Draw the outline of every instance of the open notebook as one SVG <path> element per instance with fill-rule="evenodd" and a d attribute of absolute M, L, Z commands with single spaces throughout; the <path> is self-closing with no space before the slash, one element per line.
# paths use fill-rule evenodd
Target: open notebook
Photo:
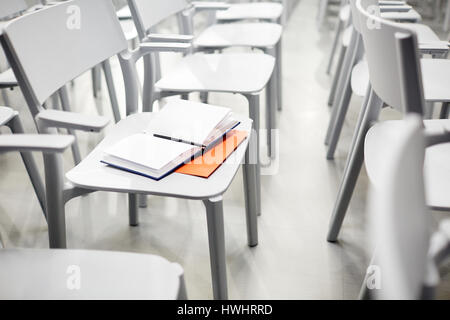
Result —
<path fill-rule="evenodd" d="M 187 101 L 181 103 L 174 101 L 167 104 L 162 111 L 156 113 L 145 132 L 135 134 L 121 140 L 110 148 L 106 149 L 101 161 L 111 166 L 157 180 L 161 179 L 172 172 L 185 163 L 187 163 L 195 157 L 201 155 L 204 150 L 208 150 L 218 142 L 222 142 L 222 137 L 240 123 L 233 119 L 231 109 L 222 107 Z"/>

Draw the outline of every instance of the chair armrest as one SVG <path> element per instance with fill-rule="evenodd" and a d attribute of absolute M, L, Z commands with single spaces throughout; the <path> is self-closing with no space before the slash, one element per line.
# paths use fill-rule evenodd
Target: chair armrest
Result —
<path fill-rule="evenodd" d="M 419 49 L 420 53 L 425 54 L 446 54 L 449 50 L 449 42 L 445 41 L 437 41 L 439 42 L 421 43 L 419 45 Z"/>
<path fill-rule="evenodd" d="M 74 136 L 68 135 L 38 134 L 10 134 L 8 135 L 0 135 L 0 152 L 16 151 L 20 152 L 25 151 L 38 151 L 46 153 L 60 153 L 62 152 L 72 145 L 75 140 Z"/>
<path fill-rule="evenodd" d="M 401 12 L 409 12 L 412 8 L 411 6 L 407 5 L 380 5 L 380 12 L 383 13 L 392 12 L 396 12 L 400 13 Z"/>
<path fill-rule="evenodd" d="M 36 121 L 39 127 L 50 128 L 61 128 L 78 130 L 87 131 L 99 132 L 109 123 L 109 119 L 105 117 L 101 116 L 84 115 L 82 114 L 71 112 L 55 110 L 44 110 L 39 113 L 36 117 Z"/>
<path fill-rule="evenodd" d="M 197 12 L 202 11 L 211 10 L 215 11 L 220 10 L 226 10 L 230 8 L 230 4 L 223 2 L 206 2 L 194 1 L 190 4 L 192 4 L 194 8 Z"/>
<path fill-rule="evenodd" d="M 189 43 L 193 41 L 194 37 L 195 36 L 189 35 L 169 34 L 149 34 L 146 38 L 148 41 L 155 42 L 178 43 Z"/>
<path fill-rule="evenodd" d="M 192 44 L 188 43 L 183 43 L 171 42 L 173 43 L 167 42 L 169 43 L 163 42 L 145 42 L 140 44 L 138 49 L 140 52 L 140 56 L 142 56 L 152 52 L 186 52 L 190 49 L 192 48 Z"/>

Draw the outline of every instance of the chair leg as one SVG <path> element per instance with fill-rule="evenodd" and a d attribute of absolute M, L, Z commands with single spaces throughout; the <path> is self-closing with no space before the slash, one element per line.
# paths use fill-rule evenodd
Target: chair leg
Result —
<path fill-rule="evenodd" d="M 200 100 L 202 103 L 206 103 L 206 104 L 208 103 L 209 93 L 210 92 L 200 92 Z M 187 100 L 189 99 L 184 99 Z"/>
<path fill-rule="evenodd" d="M 93 93 L 93 95 L 96 99 L 98 96 L 98 94 L 101 89 L 101 83 L 100 70 L 99 66 L 95 66 L 91 71 L 92 79 Z"/>
<path fill-rule="evenodd" d="M 32 153 L 28 152 L 22 152 L 20 153 L 35 192 L 45 217 L 47 217 L 45 205 L 45 193 L 44 184 L 39 173 L 37 166 Z M 24 130 L 21 122 L 19 116 L 15 116 L 8 124 L 8 125 L 12 132 L 18 134 L 23 134 Z"/>
<path fill-rule="evenodd" d="M 110 101 L 115 122 L 119 122 L 121 119 L 117 97 L 114 83 L 109 59 L 106 59 L 102 64 L 103 71 L 104 73 L 107 86 L 110 99 Z"/>
<path fill-rule="evenodd" d="M 148 198 L 147 200 L 147 195 L 143 194 L 139 194 L 138 196 L 138 200 L 139 208 L 147 208 L 148 204 L 147 202 Z"/>
<path fill-rule="evenodd" d="M 331 160 L 335 158 L 334 157 L 335 152 L 340 136 L 350 103 L 351 98 L 352 94 L 351 81 L 348 81 L 341 97 L 341 100 L 337 106 L 336 117 L 330 134 L 330 138 L 328 146 L 327 156 L 327 160 Z"/>
<path fill-rule="evenodd" d="M 334 58 L 339 40 L 340 39 L 340 35 L 343 27 L 343 21 L 338 18 L 338 24 L 337 22 L 336 32 L 332 46 L 331 52 L 330 55 L 329 60 L 326 71 L 327 74 L 330 74 L 334 59 Z"/>
<path fill-rule="evenodd" d="M 46 199 L 47 219 L 49 239 L 49 244 L 50 248 L 55 248 L 62 249 L 66 248 L 66 232 L 65 215 L 63 195 L 64 186 L 63 163 L 62 154 L 50 154 L 44 153 L 45 180 L 46 188 Z"/>
<path fill-rule="evenodd" d="M 260 157 L 260 113 L 259 94 L 250 94 L 245 96 L 249 102 L 249 115 L 253 122 L 253 127 L 256 133 L 256 150 L 257 154 L 256 175 L 256 187 L 257 205 L 257 209 L 258 215 L 261 215 L 261 187 L 260 178 L 261 174 Z"/>
<path fill-rule="evenodd" d="M 445 14 L 444 28 L 443 28 L 445 32 L 447 32 L 449 31 L 450 23 L 450 1 L 447 1 L 446 13 Z"/>
<path fill-rule="evenodd" d="M 7 89 L 3 90 L 3 89 L 1 90 L 3 101 L 5 106 L 9 106 L 11 105 L 10 102 L 7 92 Z"/>
<path fill-rule="evenodd" d="M 448 119 L 449 109 L 449 102 L 444 102 L 442 105 L 440 116 L 440 119 Z"/>
<path fill-rule="evenodd" d="M 178 294 L 177 300 L 188 300 L 188 297 L 187 292 L 185 279 L 184 274 L 181 274 L 179 278 L 180 278 L 180 286 Z"/>
<path fill-rule="evenodd" d="M 335 102 L 337 91 L 336 91 L 338 83 L 342 70 L 342 68 L 347 49 L 345 46 L 341 46 L 335 72 L 332 83 L 328 100 L 328 106 L 332 106 Z"/>
<path fill-rule="evenodd" d="M 222 195 L 213 199 L 204 200 L 206 211 L 208 231 L 210 258 L 212 280 L 213 294 L 215 300 L 224 300 L 228 299 L 227 285 L 226 262 L 224 228 L 223 208 Z"/>
<path fill-rule="evenodd" d="M 81 161 L 81 152 L 80 152 L 76 134 L 75 130 L 69 129 L 67 130 L 69 134 L 74 136 L 76 140 L 72 145 L 71 147 L 74 161 L 75 165 L 78 165 Z M 70 105 L 66 86 L 63 86 L 62 88 L 58 90 L 58 93 L 60 97 L 61 102 L 61 106 L 64 111 L 71 111 L 70 109 Z"/>
<path fill-rule="evenodd" d="M 434 110 L 434 103 L 432 102 L 426 102 L 425 105 L 424 115 L 424 119 L 431 119 L 433 118 Z"/>
<path fill-rule="evenodd" d="M 148 55 L 143 57 L 144 65 L 144 77 L 142 95 L 143 100 L 142 111 L 145 112 L 153 112 L 153 93 L 152 91 L 154 87 L 154 76 L 152 68 L 152 56 Z"/>
<path fill-rule="evenodd" d="M 377 120 L 383 103 L 373 91 L 366 108 L 360 112 L 364 112 L 364 116 L 360 117 L 361 122 L 358 126 L 359 130 L 355 131 L 354 140 L 353 138 L 354 143 L 350 152 L 335 204 L 331 218 L 327 239 L 328 241 L 332 242 L 336 241 L 343 221 L 361 169 L 364 161 L 364 147 L 365 137 L 373 122 Z"/>
<path fill-rule="evenodd" d="M 319 30 L 321 29 L 324 22 L 328 7 L 328 4 L 329 0 L 320 0 L 319 5 L 317 19 L 317 26 Z"/>
<path fill-rule="evenodd" d="M 283 44 L 282 42 L 282 38 L 281 37 L 276 47 L 276 67 L 274 72 L 276 72 L 276 87 L 277 107 L 278 111 L 282 111 L 283 105 L 283 62 L 282 64 L 283 58 L 283 52 L 282 48 Z"/>
<path fill-rule="evenodd" d="M 243 171 L 244 191 L 245 200 L 246 216 L 247 231 L 248 245 L 251 247 L 258 245 L 257 212 L 256 180 L 256 156 L 254 153 L 254 149 L 251 145 L 253 141 L 254 134 L 252 133 L 250 138 L 250 142 L 247 149 L 245 157 L 245 162 L 242 166 Z"/>
<path fill-rule="evenodd" d="M 365 275 L 359 294 L 358 299 L 361 300 L 369 300 L 373 297 L 372 296 L 371 292 L 367 285 L 369 277 L 369 275 L 366 271 Z M 371 259 L 370 266 L 375 265 L 375 257 L 376 253 L 374 253 Z"/>
<path fill-rule="evenodd" d="M 138 205 L 137 194 L 130 194 L 132 193 L 128 194 L 129 217 L 129 225 L 134 227 L 139 225 Z"/>
<path fill-rule="evenodd" d="M 276 78 L 277 78 L 275 73 L 273 73 L 269 81 L 266 86 L 266 117 L 267 139 L 267 148 L 268 156 L 272 158 L 274 156 L 273 151 L 275 149 L 273 144 L 275 142 L 272 138 L 272 131 L 276 129 L 276 105 L 275 98 L 277 94 L 276 89 L 277 83 Z"/>

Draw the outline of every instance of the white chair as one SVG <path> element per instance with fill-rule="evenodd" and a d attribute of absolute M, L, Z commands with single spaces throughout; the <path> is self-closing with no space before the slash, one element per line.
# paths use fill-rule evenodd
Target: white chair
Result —
<path fill-rule="evenodd" d="M 380 24 L 382 28 L 370 29 L 366 23 L 360 23 L 361 32 L 364 42 L 370 78 L 371 89 L 367 102 L 362 108 L 353 140 L 352 145 L 331 219 L 327 241 L 336 241 L 363 163 L 366 157 L 366 168 L 370 176 L 375 179 L 377 175 L 370 172 L 376 172 L 377 164 L 382 162 L 383 153 L 378 150 L 387 150 L 387 144 L 395 134 L 395 122 L 385 122 L 379 125 L 384 127 L 384 138 L 377 139 L 379 149 L 368 149 L 367 145 L 372 135 L 366 135 L 369 130 L 378 119 L 381 108 L 386 104 L 400 111 L 403 111 L 401 99 L 400 76 L 391 70 L 396 70 L 393 60 L 396 56 L 394 40 L 383 36 L 383 32 L 392 26 L 400 30 L 404 30 L 416 34 L 414 28 L 404 24 L 396 24 L 367 13 L 364 9 L 373 4 L 372 0 L 356 0 L 357 11 L 354 15 L 361 21 L 367 21 L 367 17 Z M 447 71 L 450 65 L 448 60 L 439 59 L 421 59 L 420 62 L 423 73 L 420 73 L 423 86 L 424 96 L 434 95 L 439 96 L 445 101 L 442 95 L 448 94 L 448 88 L 445 84 L 450 78 Z M 450 204 L 443 187 L 433 188 L 428 197 L 428 206 L 437 209 L 449 210 Z M 426 175 L 434 180 L 430 183 L 434 185 L 445 183 L 442 173 L 443 167 L 439 165 L 429 167 L 433 171 Z M 424 81 L 426 75 L 425 71 L 432 63 L 436 63 L 435 71 L 442 72 L 441 78 L 436 72 L 435 77 L 445 80 L 433 82 L 433 86 Z M 425 122 L 425 126 L 432 131 L 444 131 L 450 120 L 431 120 Z M 423 113 L 422 105 L 416 106 L 420 102 L 415 101 L 408 107 L 416 112 Z M 412 71 L 406 70 L 404 75 L 410 75 Z M 410 49 L 415 53 L 418 47 Z M 411 88 L 411 90 L 419 91 L 419 88 Z M 442 164 L 442 160 L 436 159 L 440 164 Z"/>
<path fill-rule="evenodd" d="M 376 252 L 372 260 L 372 266 L 376 266 L 380 271 L 378 280 L 381 284 L 381 288 L 376 289 L 369 289 L 366 282 L 370 278 L 367 274 L 361 291 L 360 298 L 371 298 L 387 300 L 404 300 L 431 299 L 435 297 L 435 290 L 440 281 L 439 267 L 450 255 L 450 220 L 444 220 L 436 232 L 431 233 L 431 217 L 426 206 L 424 177 L 423 172 L 425 157 L 426 137 L 424 133 L 423 122 L 421 116 L 416 114 L 411 114 L 397 124 L 396 138 L 390 143 L 390 149 L 384 153 L 384 159 L 383 168 L 377 172 L 377 183 L 372 185 L 370 196 L 370 213 L 371 237 L 376 246 Z M 398 40 L 404 43 L 412 38 Z M 450 150 L 447 142 L 446 151 Z"/>
<path fill-rule="evenodd" d="M 100 299 L 187 299 L 184 281 L 183 270 L 180 266 L 157 256 L 132 253 L 97 251 L 75 250 L 11 249 L 0 248 L 0 300 L 31 299 L 47 300 Z M 14 134 L 0 136 L 0 152 L 18 151 L 22 154 L 28 154 L 32 151 L 44 152 L 47 162 L 62 163 L 62 152 L 74 142 L 74 137 L 58 135 L 36 135 Z M 55 181 L 62 181 L 64 173 L 61 166 L 54 167 L 46 165 L 46 183 L 47 199 L 51 214 L 57 214 L 52 206 L 54 195 L 63 191 L 57 190 L 60 185 Z M 5 110 L 0 107 L 0 114 L 4 114 Z"/>
<path fill-rule="evenodd" d="M 49 177 L 51 190 L 46 193 L 51 195 L 47 207 L 49 239 L 51 248 L 66 248 L 66 242 L 64 206 L 71 198 L 96 191 L 129 193 L 129 211 L 130 225 L 138 226 L 137 194 L 147 194 L 199 200 L 205 203 L 208 225 L 213 292 L 216 299 L 227 299 L 227 290 L 222 196 L 227 190 L 245 158 L 243 166 L 248 240 L 249 246 L 257 246 L 256 148 L 251 131 L 252 123 L 250 119 L 236 115 L 241 124 L 238 128 L 249 132 L 249 137 L 236 150 L 233 155 L 222 164 L 211 177 L 207 179 L 175 173 L 159 181 L 132 174 L 106 166 L 100 162 L 106 148 L 116 143 L 123 138 L 146 129 L 154 114 L 148 113 L 137 114 L 138 106 L 138 85 L 136 61 L 160 48 L 172 48 L 172 50 L 185 50 L 189 46 L 170 43 L 141 43 L 138 49 L 130 51 L 114 9 L 109 0 L 72 0 L 55 5 L 35 13 L 17 19 L 5 27 L 3 34 L 3 44 L 29 104 L 32 109 L 37 108 L 44 99 L 58 88 L 59 83 L 64 83 L 114 55 L 118 55 L 123 72 L 126 88 L 127 110 L 128 117 L 114 126 L 102 142 L 77 166 L 68 172 L 66 176 L 70 183 L 65 183 L 63 179 Z M 67 7 L 76 4 L 83 13 L 83 27 L 75 33 L 67 28 L 54 26 L 65 26 L 67 15 Z M 44 153 L 45 167 L 60 170 L 62 162 Z M 38 123 L 51 124 L 51 118 L 38 116 Z M 45 52 L 51 40 L 54 56 L 50 58 Z M 42 69 L 47 63 L 55 66 L 44 74 Z M 171 102 L 188 106 L 191 102 L 180 100 Z M 31 55 L 23 48 L 32 45 L 34 49 Z M 86 124 L 79 118 L 79 128 L 87 128 Z M 37 36 L 31 39 L 27 36 L 32 29 Z M 40 66 L 36 68 L 35 60 L 41 61 Z M 61 120 L 55 119 L 53 124 L 58 125 Z M 252 140 L 251 149 L 247 148 Z M 71 45 L 71 50 L 65 50 Z"/>
<path fill-rule="evenodd" d="M 274 72 L 275 60 L 272 56 L 265 54 L 243 53 L 234 53 L 214 54 L 196 53 L 183 57 L 171 72 L 158 79 L 154 71 L 157 67 L 157 62 L 150 56 L 144 57 L 143 111 L 151 111 L 154 101 L 168 96 L 179 95 L 187 95 L 192 92 L 208 93 L 212 92 L 235 93 L 244 95 L 249 103 L 249 115 L 253 121 L 256 132 L 258 161 L 257 168 L 257 198 L 260 199 L 260 165 L 259 156 L 260 106 L 259 102 L 261 91 L 266 87 L 266 108 L 267 137 L 268 155 L 273 156 L 273 131 L 276 127 L 275 118 L 276 76 Z M 152 34 L 150 30 L 162 20 L 176 14 L 181 15 L 187 10 L 195 10 L 195 6 L 187 8 L 185 0 L 180 0 L 168 2 L 161 0 L 150 2 L 143 0 L 129 0 L 128 2 L 141 42 L 149 47 L 155 53 L 178 50 L 182 45 L 185 52 L 191 49 L 191 37 L 174 35 Z M 170 45 L 160 45 L 160 41 L 170 41 Z M 260 200 L 258 200 L 258 213 L 261 213 Z"/>

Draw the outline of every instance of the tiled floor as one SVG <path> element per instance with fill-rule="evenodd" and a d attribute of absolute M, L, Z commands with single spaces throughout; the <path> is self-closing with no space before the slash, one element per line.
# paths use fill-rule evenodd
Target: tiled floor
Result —
<path fill-rule="evenodd" d="M 331 80 L 324 72 L 333 34 L 331 26 L 335 24 L 332 18 L 322 31 L 318 33 L 315 23 L 317 0 L 301 0 L 291 17 L 284 34 L 284 110 L 279 114 L 280 146 L 278 169 L 277 174 L 262 176 L 262 200 L 263 214 L 259 219 L 259 245 L 253 249 L 246 246 L 246 237 L 242 175 L 238 175 L 225 196 L 225 223 L 229 292 L 231 299 L 356 299 L 373 246 L 368 241 L 365 207 L 368 182 L 365 172 L 360 178 L 338 242 L 332 245 L 325 240 L 330 215 L 338 188 L 361 99 L 353 99 L 349 114 L 334 161 L 326 161 L 323 140 L 329 117 L 329 109 L 326 103 Z M 116 250 L 158 254 L 185 267 L 188 293 L 192 299 L 208 299 L 212 297 L 206 223 L 203 204 L 199 202 L 155 197 L 149 197 L 149 207 L 140 211 L 141 225 L 135 228 L 128 227 L 127 195 L 100 192 L 73 200 L 66 207 L 68 242 L 69 248 Z M 0 237 L 6 247 L 21 247 L 48 248 L 46 224 L 19 156 L 15 154 L 1 154 L 0 162 Z M 105 84 L 100 99 L 94 100 L 92 96 L 90 75 L 86 74 L 76 80 L 70 92 L 74 110 L 85 113 L 111 115 Z M 235 112 L 246 113 L 248 109 L 244 98 L 236 95 L 212 94 L 209 103 L 233 107 Z M 19 91 L 8 92 L 12 106 L 18 110 L 29 131 L 34 131 L 31 118 Z M 79 133 L 79 139 L 84 156 L 102 139 L 103 134 Z M 123 84 L 117 59 L 112 60 L 118 94 L 124 111 Z M 450 298 L 450 278 L 446 277 L 440 291 L 440 298 Z M 177 56 L 169 54 L 164 57 L 164 67 L 169 68 Z M 70 153 L 65 154 L 65 168 L 69 169 L 73 164 Z M 383 117 L 399 117 L 394 112 L 385 111 Z M 436 220 L 442 217 L 442 213 L 435 213 Z M 41 155 L 35 157 L 42 163 Z"/>

